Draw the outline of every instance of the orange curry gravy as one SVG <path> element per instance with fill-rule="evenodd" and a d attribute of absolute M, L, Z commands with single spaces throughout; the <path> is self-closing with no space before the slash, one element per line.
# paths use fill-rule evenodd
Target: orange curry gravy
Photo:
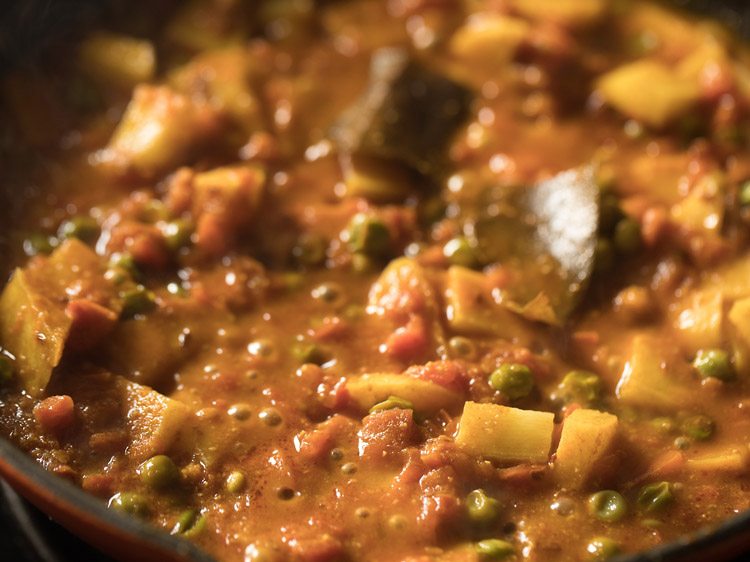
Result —
<path fill-rule="evenodd" d="M 750 506 L 747 476 L 750 421 L 750 263 L 747 252 L 750 193 L 750 50 L 720 26 L 648 2 L 593 0 L 354 0 L 349 2 L 199 0 L 130 7 L 39 67 L 18 67 L 3 80 L 4 172 L 11 201 L 3 235 L 7 281 L 0 303 L 0 425 L 3 433 L 49 469 L 126 513 L 195 542 L 219 560 L 322 562 L 382 560 L 600 560 L 657 545 L 722 521 Z"/>

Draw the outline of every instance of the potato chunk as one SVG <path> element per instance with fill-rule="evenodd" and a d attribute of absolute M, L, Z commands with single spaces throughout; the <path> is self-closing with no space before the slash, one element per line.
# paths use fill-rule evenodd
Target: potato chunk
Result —
<path fill-rule="evenodd" d="M 721 347 L 723 340 L 723 328 L 725 315 L 724 311 L 725 299 L 722 291 L 718 290 L 707 289 L 689 293 L 678 309 L 674 323 L 680 340 L 685 350 L 691 354 L 695 354 L 701 348 Z"/>
<path fill-rule="evenodd" d="M 671 344 L 647 335 L 639 335 L 633 338 L 631 355 L 625 366 L 616 389 L 616 395 L 623 402 L 629 405 L 655 409 L 665 409 L 671 411 L 688 407 L 695 404 L 700 398 L 690 384 L 689 366 Z"/>
<path fill-rule="evenodd" d="M 449 47 L 451 53 L 460 60 L 480 68 L 495 69 L 507 63 L 512 59 L 521 43 L 528 35 L 530 28 L 529 23 L 522 19 L 492 14 L 481 13 L 473 16 L 460 28 L 456 32 L 451 40 Z"/>
<path fill-rule="evenodd" d="M 185 162 L 195 147 L 204 142 L 216 132 L 218 123 L 215 111 L 207 104 L 196 104 L 188 98 L 164 86 L 141 85 L 137 87 L 122 119 L 109 142 L 107 155 L 116 167 L 135 172 L 146 177 L 151 177 L 167 171 Z"/>
<path fill-rule="evenodd" d="M 346 388 L 353 400 L 361 410 L 366 410 L 391 396 L 396 396 L 412 403 L 416 411 L 420 412 L 433 413 L 441 409 L 454 407 L 461 402 L 461 395 L 438 384 L 406 375 L 390 373 L 370 373 L 351 379 L 346 383 Z"/>
<path fill-rule="evenodd" d="M 25 390 L 36 397 L 46 388 L 55 367 L 59 364 L 66 346 L 81 350 L 96 344 L 114 324 L 123 306 L 115 288 L 104 276 L 104 268 L 101 258 L 80 241 L 72 239 L 65 242 L 48 258 L 38 258 L 23 269 L 17 269 L 0 297 L 0 344 L 17 358 L 20 379 Z"/>
<path fill-rule="evenodd" d="M 730 337 L 734 353 L 734 359 L 736 370 L 742 373 L 746 373 L 750 364 L 750 298 L 743 298 L 734 303 L 728 313 L 729 327 Z"/>
<path fill-rule="evenodd" d="M 566 418 L 563 424 L 561 437 L 554 463 L 554 471 L 559 484 L 568 489 L 579 489 L 599 484 L 609 475 L 616 459 L 615 445 L 618 433 L 618 418 L 612 414 L 586 409 L 577 409 Z"/>
<path fill-rule="evenodd" d="M 78 64 L 84 72 L 98 82 L 107 85 L 129 89 L 142 82 L 150 81 L 154 76 L 156 65 L 156 58 L 153 44 L 149 41 L 123 35 L 100 31 L 93 33 L 83 40 L 79 48 L 78 57 Z"/>
<path fill-rule="evenodd" d="M 131 442 L 126 453 L 136 460 L 142 460 L 157 454 L 166 453 L 177 438 L 191 415 L 189 408 L 184 404 L 168 397 L 148 387 L 121 378 L 119 382 L 123 391 L 126 410 L 127 427 L 130 433 Z"/>
<path fill-rule="evenodd" d="M 471 454 L 505 463 L 546 463 L 549 457 L 554 426 L 554 417 L 553 413 L 519 409 L 498 405 L 467 402 L 464 408 L 455 442 Z"/>
<path fill-rule="evenodd" d="M 249 51 L 241 47 L 230 47 L 201 54 L 184 66 L 179 68 L 169 76 L 169 82 L 176 90 L 192 98 L 204 98 L 221 113 L 228 116 L 244 133 L 248 134 L 263 128 L 263 115 L 259 100 L 251 85 L 253 59 Z"/>
<path fill-rule="evenodd" d="M 71 319 L 65 314 L 64 309 L 47 297 L 35 287 L 28 272 L 17 268 L 0 299 L 0 341 L 3 347 L 15 355 L 20 379 L 25 390 L 35 396 L 40 395 L 47 386 L 53 370 L 61 360 L 65 342 L 71 326 Z"/>
<path fill-rule="evenodd" d="M 653 60 L 640 60 L 619 67 L 602 76 L 596 85 L 606 101 L 616 109 L 627 116 L 655 128 L 663 128 L 689 112 L 700 99 L 699 85 L 694 81 L 680 76 L 661 63 Z"/>
<path fill-rule="evenodd" d="M 512 0 L 511 5 L 523 15 L 534 19 L 550 21 L 569 27 L 578 27 L 591 25 L 602 19 L 606 15 L 609 5 L 608 0 Z"/>
<path fill-rule="evenodd" d="M 507 308 L 496 303 L 491 294 L 491 289 L 485 275 L 460 266 L 453 266 L 448 270 L 446 288 L 446 311 L 448 323 L 452 329 L 459 333 L 491 335 L 509 339 L 526 331 L 521 320 Z"/>

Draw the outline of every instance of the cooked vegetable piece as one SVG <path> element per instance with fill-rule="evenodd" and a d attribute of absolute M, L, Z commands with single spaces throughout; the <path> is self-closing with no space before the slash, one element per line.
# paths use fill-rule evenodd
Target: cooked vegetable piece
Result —
<path fill-rule="evenodd" d="M 588 500 L 588 509 L 590 514 L 605 522 L 617 522 L 623 519 L 627 513 L 627 503 L 624 497 L 618 492 L 611 490 L 604 490 L 591 495 Z"/>
<path fill-rule="evenodd" d="M 664 64 L 653 60 L 644 59 L 621 66 L 602 76 L 596 85 L 606 101 L 622 113 L 647 125 L 659 129 L 671 124 L 694 108 L 699 100 L 700 94 L 697 83 L 692 80 L 683 78 Z"/>
<path fill-rule="evenodd" d="M 265 170 L 259 166 L 233 166 L 216 168 L 195 175 L 193 179 L 192 206 L 193 214 L 197 219 L 195 238 L 196 245 L 201 249 L 213 255 L 218 255 L 227 251 L 239 233 L 248 228 L 258 212 L 263 197 L 266 178 Z"/>
<path fill-rule="evenodd" d="M 363 154 L 402 162 L 423 173 L 428 173 L 440 167 L 442 154 L 458 126 L 466 119 L 471 95 L 464 87 L 414 61 L 406 51 L 395 48 L 377 50 L 372 56 L 369 86 L 361 98 L 343 114 L 332 130 L 332 136 L 343 155 Z"/>
<path fill-rule="evenodd" d="M 0 343 L 15 356 L 20 380 L 24 388 L 33 395 L 38 395 L 46 388 L 53 370 L 61 360 L 66 344 L 78 351 L 92 347 L 111 330 L 122 306 L 113 285 L 105 279 L 103 262 L 91 249 L 75 238 L 65 242 L 47 258 L 40 258 L 24 269 L 16 270 L 0 298 Z M 74 287 L 74 297 L 70 296 L 70 287 Z"/>
<path fill-rule="evenodd" d="M 488 280 L 484 274 L 459 266 L 453 266 L 448 270 L 446 285 L 446 311 L 448 323 L 453 331 L 464 334 L 480 334 L 493 335 L 510 339 L 525 332 L 522 322 L 515 314 L 505 307 L 495 302 Z"/>
<path fill-rule="evenodd" d="M 113 372 L 148 386 L 160 387 L 171 372 L 183 362 L 190 358 L 195 351 L 205 330 L 199 323 L 186 321 L 183 314 L 174 314 L 166 311 L 121 322 L 107 339 L 103 352 L 105 363 Z M 190 345 L 184 345 L 185 334 L 190 334 Z"/>
<path fill-rule="evenodd" d="M 616 441 L 618 436 L 618 418 L 612 414 L 586 409 L 575 409 L 563 422 L 562 431 L 554 462 L 554 469 L 557 481 L 564 487 L 570 489 L 580 489 L 601 484 L 611 475 L 617 461 Z"/>
<path fill-rule="evenodd" d="M 101 31 L 96 31 L 87 36 L 80 44 L 78 55 L 78 64 L 85 73 L 103 85 L 129 89 L 142 82 L 148 82 L 153 78 L 156 68 L 156 57 L 154 47 L 150 41 L 124 35 Z"/>
<path fill-rule="evenodd" d="M 177 91 L 189 96 L 203 97 L 219 112 L 228 116 L 237 127 L 247 135 L 264 128 L 264 121 L 261 104 L 252 84 L 254 72 L 252 55 L 244 47 L 230 47 L 203 53 L 184 66 L 178 68 L 169 75 L 169 82 Z"/>
<path fill-rule="evenodd" d="M 346 384 L 346 389 L 357 407 L 364 411 L 370 410 L 374 406 L 383 402 L 392 396 L 396 396 L 412 405 L 416 412 L 433 413 L 442 409 L 453 409 L 461 402 L 461 396 L 457 393 L 435 383 L 405 375 L 390 373 L 371 373 L 349 379 Z"/>
<path fill-rule="evenodd" d="M 6 286 L 0 298 L 0 341 L 5 349 L 9 350 L 15 356 L 18 369 L 18 375 L 24 389 L 36 397 L 43 392 L 51 377 L 53 370 L 61 360 L 66 340 L 70 330 L 71 320 L 65 313 L 63 309 L 40 290 L 27 270 L 16 269 L 10 281 Z"/>
<path fill-rule="evenodd" d="M 576 403 L 580 405 L 589 406 L 595 403 L 600 399 L 601 393 L 601 379 L 594 373 L 582 370 L 575 370 L 569 372 L 564 376 L 555 393 L 555 397 L 559 398 L 566 403 Z"/>
<path fill-rule="evenodd" d="M 402 201 L 411 191 L 415 182 L 411 171 L 403 165 L 390 159 L 385 159 L 375 156 L 369 156 L 365 154 L 352 154 L 343 164 L 343 169 L 345 180 L 345 195 L 349 197 L 361 197 L 375 203 L 385 203 Z"/>
<path fill-rule="evenodd" d="M 114 495 L 108 502 L 108 507 L 125 513 L 132 516 L 145 517 L 149 512 L 149 504 L 146 498 L 140 494 L 132 492 L 121 492 Z"/>
<path fill-rule="evenodd" d="M 606 0 L 511 0 L 510 5 L 524 15 L 534 19 L 555 22 L 565 26 L 576 27 L 591 25 L 601 20 L 607 13 L 611 4 Z"/>
<path fill-rule="evenodd" d="M 207 142 L 219 128 L 215 110 L 208 105 L 197 103 L 165 86 L 138 85 L 123 117 L 109 142 L 106 155 L 116 168 L 148 177 L 156 176 L 186 162 L 196 147 Z"/>
<path fill-rule="evenodd" d="M 735 372 L 730 361 L 729 355 L 721 349 L 713 348 L 715 349 L 703 349 L 699 350 L 692 364 L 701 378 L 714 378 L 725 381 L 729 381 L 735 378 Z"/>
<path fill-rule="evenodd" d="M 492 404 L 483 404 L 469 401 L 465 404 L 455 442 L 469 453 L 481 457 L 509 464 L 522 463 L 545 463 L 548 459 L 552 442 L 552 435 L 555 416 L 551 413 L 513 408 Z"/>
<path fill-rule="evenodd" d="M 617 386 L 616 394 L 621 401 L 629 405 L 657 409 L 671 410 L 689 407 L 699 399 L 690 382 L 688 364 L 677 354 L 675 349 L 665 345 L 659 340 L 646 335 L 639 335 L 633 338 L 631 354 L 625 366 Z"/>
<path fill-rule="evenodd" d="M 686 464 L 686 468 L 693 472 L 707 474 L 713 477 L 720 475 L 725 475 L 734 476 L 746 474 L 748 469 L 749 453 L 746 448 L 733 448 L 728 450 L 713 453 L 703 454 L 687 459 Z"/>
<path fill-rule="evenodd" d="M 505 299 L 522 308 L 543 295 L 554 313 L 548 323 L 561 323 L 575 308 L 586 286 L 593 269 L 597 239 L 598 209 L 598 189 L 594 181 L 594 172 L 590 167 L 580 170 L 569 170 L 528 188 L 497 190 L 490 190 L 479 199 L 467 219 L 476 221 L 476 234 L 480 251 L 490 261 L 496 261 L 508 266 L 520 282 L 507 286 L 504 291 Z M 492 216 L 487 216 L 487 210 L 493 208 L 499 210 Z M 536 314 L 534 320 L 543 320 L 544 315 Z"/>
<path fill-rule="evenodd" d="M 458 29 L 452 37 L 449 46 L 450 53 L 460 61 L 471 65 L 472 69 L 477 69 L 491 71 L 497 71 L 512 60 L 523 41 L 528 38 L 531 26 L 523 19 L 491 13 L 477 13 L 470 17 L 463 26 Z"/>
<path fill-rule="evenodd" d="M 504 363 L 491 374 L 489 379 L 489 383 L 492 388 L 499 391 L 512 400 L 518 399 L 528 396 L 532 391 L 534 387 L 534 380 L 532 372 L 526 365 L 513 363 Z"/>
<path fill-rule="evenodd" d="M 507 541 L 499 539 L 485 539 L 477 543 L 476 550 L 480 557 L 487 560 L 502 560 L 514 555 L 515 551 L 512 544 Z"/>
<path fill-rule="evenodd" d="M 671 504 L 674 500 L 673 485 L 667 481 L 663 481 L 644 486 L 640 491 L 637 498 L 637 504 L 640 510 L 646 513 L 659 512 Z"/>
<path fill-rule="evenodd" d="M 180 475 L 179 470 L 170 457 L 161 454 L 152 457 L 141 464 L 138 469 L 138 475 L 143 483 L 152 488 L 157 489 L 164 489 L 176 484 L 179 480 Z"/>
<path fill-rule="evenodd" d="M 737 369 L 741 372 L 745 372 L 750 365 L 750 298 L 742 298 L 733 304 L 727 316 L 729 321 L 731 341 L 733 345 L 734 357 Z M 717 373 L 726 373 L 726 371 L 720 369 Z M 717 366 L 713 362 L 711 366 Z"/>
<path fill-rule="evenodd" d="M 483 489 L 476 489 L 469 493 L 466 498 L 466 507 L 469 518 L 472 522 L 482 525 L 491 523 L 498 519 L 500 515 L 500 504 L 498 500 L 487 495 Z"/>
<path fill-rule="evenodd" d="M 130 443 L 127 450 L 127 455 L 135 460 L 144 460 L 157 455 L 166 453 L 174 445 L 182 431 L 186 429 L 187 423 L 191 416 L 189 408 L 184 404 L 168 397 L 148 387 L 119 377 L 118 384 L 122 393 L 125 407 L 127 428 L 130 436 Z"/>
<path fill-rule="evenodd" d="M 726 317 L 725 308 L 726 299 L 722 290 L 710 289 L 689 292 L 676 310 L 675 326 L 681 342 L 688 353 L 695 353 L 702 348 L 719 347 L 722 343 L 724 336 L 723 330 Z"/>

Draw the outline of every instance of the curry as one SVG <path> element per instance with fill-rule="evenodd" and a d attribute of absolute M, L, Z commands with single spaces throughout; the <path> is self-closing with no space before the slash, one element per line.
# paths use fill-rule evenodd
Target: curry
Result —
<path fill-rule="evenodd" d="M 748 486 L 750 419 L 750 48 L 719 24 L 640 0 L 426 0 L 278 1 L 194 0 L 133 5 L 68 46 L 45 53 L 39 67 L 17 67 L 2 80 L 4 186 L 9 200 L 4 228 L 4 287 L 0 301 L 0 427 L 4 435 L 46 468 L 119 510 L 194 542 L 219 561 L 592 561 L 639 551 L 709 528 L 750 507 Z"/>

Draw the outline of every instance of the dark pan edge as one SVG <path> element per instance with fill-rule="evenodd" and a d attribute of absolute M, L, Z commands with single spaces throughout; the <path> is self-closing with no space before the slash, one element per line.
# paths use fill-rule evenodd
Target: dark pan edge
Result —
<path fill-rule="evenodd" d="M 73 514 L 74 519 L 83 523 L 89 520 L 100 522 L 114 534 L 122 536 L 146 547 L 154 554 L 163 554 L 163 560 L 183 560 L 187 562 L 217 562 L 213 558 L 188 541 L 168 534 L 146 523 L 110 509 L 100 500 L 61 478 L 48 471 L 5 439 L 0 437 L 0 463 L 5 465 L 4 469 L 9 469 L 10 474 L 1 471 L 13 488 L 35 504 L 45 497 L 62 505 Z M 54 518 L 65 527 L 70 528 L 69 522 Z M 35 497 L 30 497 L 29 489 L 33 490 Z M 118 555 L 110 550 L 109 554 Z M 79 533 L 72 529 L 75 535 Z"/>

